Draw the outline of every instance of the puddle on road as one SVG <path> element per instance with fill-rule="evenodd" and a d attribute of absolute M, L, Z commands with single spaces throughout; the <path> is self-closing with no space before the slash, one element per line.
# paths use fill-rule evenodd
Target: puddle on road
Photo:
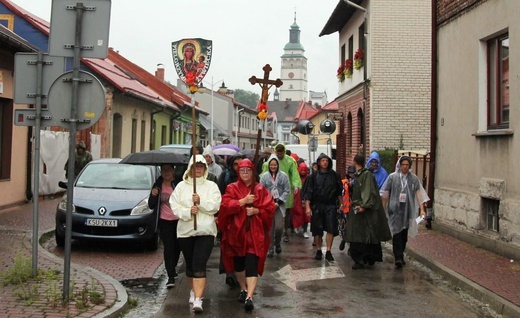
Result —
<path fill-rule="evenodd" d="M 168 289 L 165 287 L 166 281 L 166 276 L 164 273 L 163 275 L 149 279 L 144 279 L 124 280 L 120 283 L 126 288 L 128 295 L 138 301 L 137 307 L 131 310 L 123 316 L 126 318 L 137 318 L 148 317 L 152 314 L 158 313 L 168 293 Z"/>

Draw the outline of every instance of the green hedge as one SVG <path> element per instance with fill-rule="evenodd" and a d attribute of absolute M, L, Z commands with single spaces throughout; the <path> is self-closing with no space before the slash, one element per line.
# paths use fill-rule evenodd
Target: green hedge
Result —
<path fill-rule="evenodd" d="M 383 150 L 376 150 L 378 153 L 380 157 L 381 163 L 382 165 L 389 174 L 395 171 L 394 157 L 395 149 L 387 149 Z"/>

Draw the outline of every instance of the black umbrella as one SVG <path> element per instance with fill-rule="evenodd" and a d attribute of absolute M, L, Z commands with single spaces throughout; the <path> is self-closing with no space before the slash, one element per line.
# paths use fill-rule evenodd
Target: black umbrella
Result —
<path fill-rule="evenodd" d="M 246 156 L 246 157 L 252 161 L 253 161 L 255 155 L 255 151 L 257 150 L 253 149 L 243 149 L 245 150 L 241 150 L 240 153 Z"/>
<path fill-rule="evenodd" d="M 180 164 L 188 164 L 189 158 L 184 155 L 173 152 L 164 151 L 164 150 L 157 149 L 153 150 L 135 153 L 130 154 L 121 160 L 120 163 L 132 164 L 143 165 L 157 165 L 166 164 L 170 163 L 175 165 Z"/>

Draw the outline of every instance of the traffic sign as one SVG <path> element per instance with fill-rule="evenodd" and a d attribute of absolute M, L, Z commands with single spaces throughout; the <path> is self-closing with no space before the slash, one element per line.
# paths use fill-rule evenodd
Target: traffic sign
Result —
<path fill-rule="evenodd" d="M 93 75 L 85 71 L 80 70 L 78 95 L 77 116 L 77 129 L 80 130 L 88 128 L 95 124 L 98 121 L 105 109 L 106 105 L 105 89 L 99 80 Z M 60 126 L 65 128 L 69 128 L 69 124 L 72 116 L 71 112 L 72 90 L 72 71 L 63 74 L 55 80 L 50 89 L 48 98 L 49 108 L 52 118 L 53 126 Z"/>
<path fill-rule="evenodd" d="M 14 103 L 19 104 L 36 104 L 37 80 L 37 67 L 38 53 L 16 53 L 15 56 L 14 79 Z M 42 98 L 42 105 L 47 105 L 47 97 L 50 86 L 56 78 L 65 72 L 65 58 L 61 57 L 51 56 L 47 54 L 43 54 Z"/>
<path fill-rule="evenodd" d="M 15 109 L 14 124 L 17 126 L 35 126 L 36 122 L 36 109 L 32 108 L 27 109 Z M 51 126 L 49 123 L 51 122 L 52 116 L 48 110 L 43 110 L 42 108 L 41 113 L 42 126 Z"/>
<path fill-rule="evenodd" d="M 108 45 L 110 18 L 111 0 L 52 0 L 51 25 L 49 39 L 49 54 L 55 56 L 70 57 L 74 57 L 74 48 L 76 32 L 76 21 L 78 5 L 82 4 L 84 8 L 81 19 L 81 58 L 106 58 L 108 54 Z"/>
<path fill-rule="evenodd" d="M 343 113 L 341 112 L 331 112 L 327 114 L 327 116 L 329 119 L 338 120 L 343 120 Z"/>

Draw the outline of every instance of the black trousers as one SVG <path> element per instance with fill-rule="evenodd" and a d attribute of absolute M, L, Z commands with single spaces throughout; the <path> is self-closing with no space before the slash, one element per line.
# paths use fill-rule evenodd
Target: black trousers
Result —
<path fill-rule="evenodd" d="M 179 243 L 186 262 L 186 276 L 196 278 L 206 278 L 206 271 L 207 263 L 211 255 L 213 249 L 215 236 L 210 235 L 206 235 L 204 236 L 195 236 L 179 238 Z"/>
<path fill-rule="evenodd" d="M 365 263 L 372 264 L 375 262 L 383 262 L 382 254 L 382 250 L 381 243 L 374 244 L 370 244 L 357 242 L 350 242 L 349 252 L 352 259 L 355 263 L 363 264 Z"/>
<path fill-rule="evenodd" d="M 393 235 L 392 239 L 393 253 L 396 261 L 397 260 L 404 260 L 404 251 L 406 247 L 408 235 L 408 229 L 405 229 L 400 232 L 394 235 Z"/>
<path fill-rule="evenodd" d="M 163 254 L 166 271 L 169 278 L 174 278 L 176 271 L 175 267 L 177 266 L 180 256 L 181 251 L 177 237 L 177 228 L 178 220 L 170 221 L 172 220 L 167 220 L 159 219 L 158 225 L 159 227 L 161 241 L 163 242 Z"/>
<path fill-rule="evenodd" d="M 246 277 L 258 277 L 258 267 L 259 257 L 253 254 L 246 254 L 244 257 L 236 256 L 233 258 L 235 271 L 237 272 L 241 272 L 245 270 L 245 273 Z"/>

